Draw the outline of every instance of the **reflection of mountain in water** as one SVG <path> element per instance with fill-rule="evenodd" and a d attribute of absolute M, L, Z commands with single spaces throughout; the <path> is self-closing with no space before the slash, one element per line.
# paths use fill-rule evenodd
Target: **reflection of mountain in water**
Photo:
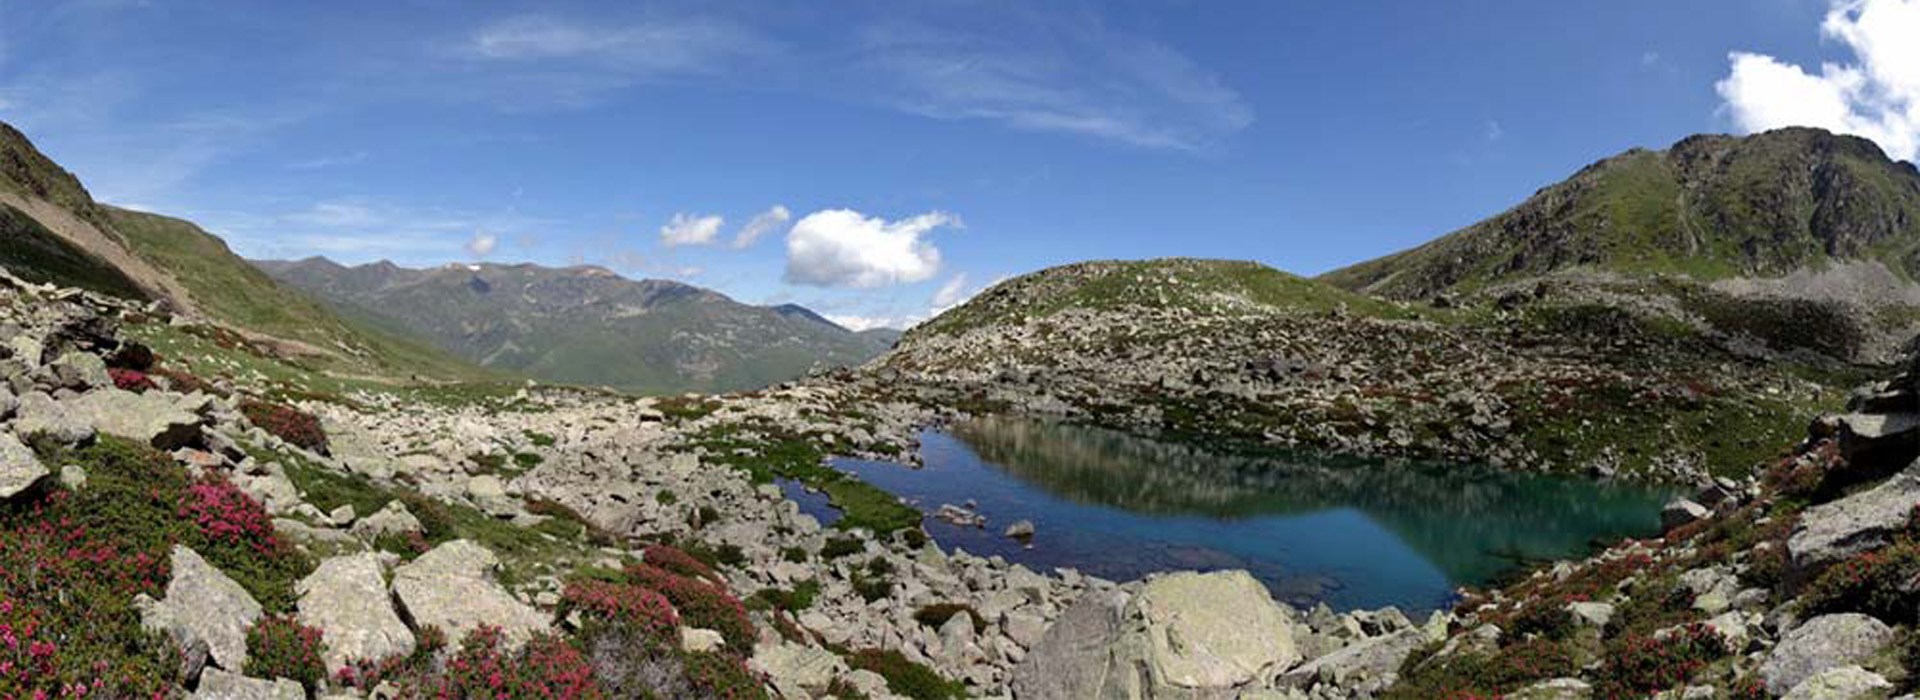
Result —
<path fill-rule="evenodd" d="M 1225 518 L 1302 514 L 1343 507 L 1358 510 L 1395 534 L 1458 583 L 1482 583 L 1520 560 L 1556 557 L 1580 551 L 1596 538 L 1656 531 L 1663 492 L 1561 477 L 1507 473 L 1463 466 L 1392 465 L 1297 455 L 1210 452 L 1194 445 L 1160 442 L 1107 430 L 1010 419 L 983 419 L 955 425 L 951 432 L 985 460 L 1064 499 L 1159 515 L 1196 515 Z"/>

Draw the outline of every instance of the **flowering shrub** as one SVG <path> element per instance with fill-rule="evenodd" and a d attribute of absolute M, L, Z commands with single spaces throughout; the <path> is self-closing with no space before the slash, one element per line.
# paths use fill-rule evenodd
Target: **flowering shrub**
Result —
<path fill-rule="evenodd" d="M 289 443 L 310 451 L 324 453 L 327 447 L 327 438 L 317 417 L 289 406 L 249 398 L 241 400 L 240 409 L 250 421 L 263 430 Z"/>
<path fill-rule="evenodd" d="M 117 368 L 109 368 L 108 373 L 117 389 L 141 393 L 147 390 L 157 388 L 156 384 L 143 372 L 138 370 Z"/>
<path fill-rule="evenodd" d="M 260 619 L 247 632 L 247 657 L 243 671 L 250 676 L 264 678 L 284 678 L 298 682 L 309 691 L 313 691 L 326 676 L 325 663 L 322 657 L 323 641 L 320 629 L 302 625 L 288 616 L 271 616 Z"/>
<path fill-rule="evenodd" d="M 686 577 L 719 580 L 718 575 L 708 566 L 684 551 L 668 545 L 654 544 L 646 547 L 643 551 L 643 559 L 646 563 Z"/>
<path fill-rule="evenodd" d="M 1920 544 L 1903 541 L 1879 550 L 1869 551 L 1834 566 L 1821 574 L 1809 585 L 1805 594 L 1805 605 L 1812 613 L 1859 612 L 1887 620 L 1909 620 L 1920 614 L 1920 599 L 1901 591 L 1906 584 L 1920 576 Z"/>
<path fill-rule="evenodd" d="M 342 687 L 370 690 L 386 682 L 401 683 L 417 682 L 433 671 L 435 659 L 447 645 L 446 635 L 439 627 L 428 626 L 417 630 L 414 651 L 405 655 L 394 655 L 378 660 L 362 659 L 353 661 L 353 665 L 339 669 L 335 675 L 335 682 Z"/>
<path fill-rule="evenodd" d="M 1507 625 L 1513 633 L 1522 637 L 1533 635 L 1548 639 L 1563 639 L 1573 630 L 1573 618 L 1567 607 L 1570 603 L 1586 599 L 1583 595 L 1568 596 L 1562 595 L 1538 598 L 1523 606 L 1512 615 Z"/>
<path fill-rule="evenodd" d="M 647 637 L 661 642 L 671 642 L 679 624 L 679 617 L 666 597 L 656 591 L 631 585 L 594 580 L 570 582 L 563 592 L 563 610 L 576 610 L 599 621 L 627 626 Z"/>
<path fill-rule="evenodd" d="M 592 666 L 581 652 L 562 638 L 542 635 L 531 640 L 517 654 L 504 651 L 500 629 L 482 626 L 467 636 L 458 652 L 446 662 L 443 674 L 426 680 L 417 690 L 417 695 L 445 700 L 464 700 L 468 698 L 578 700 L 599 700 L 608 696 L 595 680 Z"/>
<path fill-rule="evenodd" d="M 650 564 L 643 563 L 628 567 L 626 574 L 635 584 L 661 593 L 671 602 L 686 625 L 713 630 L 721 634 L 731 649 L 741 652 L 750 650 L 758 636 L 743 604 L 729 592 L 718 585 L 686 577 Z"/>
<path fill-rule="evenodd" d="M 178 508 L 178 515 L 194 523 L 207 538 L 217 541 L 243 543 L 263 554 L 272 554 L 280 548 L 269 514 L 263 505 L 222 476 L 208 476 L 189 485 L 182 496 Z"/>
<path fill-rule="evenodd" d="M 271 612 L 291 606 L 293 583 L 309 570 L 305 560 L 281 549 L 267 554 L 243 543 L 213 539 L 178 513 L 191 481 L 184 469 L 151 447 L 104 435 L 92 445 L 75 450 L 46 443 L 36 444 L 44 462 L 82 465 L 90 474 L 85 488 L 76 492 L 57 488 L 36 501 L 0 505 L 0 698 L 69 697 L 166 697 L 178 679 L 179 656 L 170 638 L 144 631 L 132 600 L 141 593 L 160 599 L 169 576 L 169 551 L 174 544 L 190 546 L 241 584 Z"/>
<path fill-rule="evenodd" d="M 1611 645 L 1598 675 L 1595 697 L 1612 698 L 1641 697 L 1679 685 L 1708 664 L 1731 653 L 1727 643 L 1719 633 L 1706 625 L 1695 623 L 1681 628 L 1665 636 L 1633 636 Z"/>
<path fill-rule="evenodd" d="M 764 700 L 768 697 L 763 679 L 751 670 L 736 656 L 711 653 L 690 653 L 683 656 L 685 676 L 698 691 L 703 691 L 703 696 L 721 700 Z"/>
<path fill-rule="evenodd" d="M 1537 638 L 1510 645 L 1494 652 L 1467 651 L 1442 659 L 1433 659 L 1420 663 L 1431 651 L 1411 655 L 1402 670 L 1402 679 L 1384 696 L 1397 700 L 1495 698 L 1541 680 L 1571 675 L 1580 668 L 1570 650 L 1563 644 Z"/>
<path fill-rule="evenodd" d="M 150 381 L 154 376 L 165 379 L 170 390 L 185 394 L 198 393 L 215 394 L 223 394 L 216 387 L 194 375 L 183 371 L 161 367 L 152 369 L 148 372 Z"/>

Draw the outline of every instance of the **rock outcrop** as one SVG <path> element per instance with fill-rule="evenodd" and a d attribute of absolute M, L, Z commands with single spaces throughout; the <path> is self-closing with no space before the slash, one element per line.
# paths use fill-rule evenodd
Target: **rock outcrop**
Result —
<path fill-rule="evenodd" d="M 242 586 L 210 564 L 197 553 L 186 547 L 174 546 L 171 557 L 172 576 L 162 602 L 142 596 L 137 602 L 142 611 L 143 623 L 150 628 L 169 632 L 182 649 L 204 644 L 208 650 L 210 661 L 219 668 L 237 672 L 243 669 L 247 654 L 247 631 L 263 614 L 262 608 Z"/>
<path fill-rule="evenodd" d="M 500 628 L 505 639 L 513 646 L 521 644 L 533 634 L 548 629 L 548 618 L 536 609 L 516 599 L 495 581 L 494 574 L 500 562 L 490 550 L 467 540 L 455 540 L 440 545 L 409 563 L 395 568 L 391 592 L 415 627 L 438 627 L 451 638 L 459 639 L 483 624 Z"/>
<path fill-rule="evenodd" d="M 391 656 L 412 653 L 416 639 L 395 611 L 379 556 L 371 553 L 329 558 L 321 562 L 315 571 L 297 584 L 299 621 L 322 631 L 328 668 L 341 668 L 356 660 L 381 660 Z"/>

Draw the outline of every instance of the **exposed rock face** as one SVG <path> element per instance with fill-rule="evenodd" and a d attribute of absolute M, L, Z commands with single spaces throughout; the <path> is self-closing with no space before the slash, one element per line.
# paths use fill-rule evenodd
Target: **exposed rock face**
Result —
<path fill-rule="evenodd" d="M 297 584 L 299 618 L 301 623 L 321 629 L 326 647 L 325 658 L 329 669 L 340 668 L 355 660 L 374 660 L 410 653 L 415 645 L 415 637 L 395 612 L 378 556 L 370 552 L 356 555 L 330 558 L 322 561 L 314 572 Z"/>
<path fill-rule="evenodd" d="M 200 643 L 207 645 L 210 661 L 219 668 L 235 671 L 242 669 L 246 658 L 246 632 L 263 614 L 262 608 L 243 587 L 207 562 L 191 549 L 175 545 L 171 557 L 172 578 L 167 588 L 165 600 L 157 602 L 143 596 L 135 602 L 142 609 L 143 623 L 150 628 L 168 631 L 182 648 L 190 648 Z"/>
<path fill-rule="evenodd" d="M 1661 511 L 1661 522 L 1663 531 L 1668 531 L 1699 520 L 1711 514 L 1711 510 L 1700 504 L 1686 498 L 1678 498 L 1666 504 Z"/>
<path fill-rule="evenodd" d="M 76 412 L 67 403 L 55 401 L 45 393 L 35 391 L 25 393 L 19 397 L 17 416 L 13 430 L 20 435 L 43 435 L 58 442 L 69 445 L 81 443 L 93 438 L 96 433 L 94 426 Z"/>
<path fill-rule="evenodd" d="M 1818 616 L 1787 633 L 1770 654 L 1761 669 L 1768 691 L 1777 694 L 1785 694 L 1809 679 L 1827 670 L 1862 663 L 1891 641 L 1894 633 L 1887 625 L 1869 616 L 1851 613 Z"/>
<path fill-rule="evenodd" d="M 1788 542 L 1788 550 L 1794 576 L 1797 580 L 1805 581 L 1832 565 L 1858 554 L 1885 546 L 1890 543 L 1894 534 L 1904 526 L 1916 503 L 1920 503 L 1920 465 L 1915 465 L 1869 490 L 1852 496 L 1807 509 Z"/>
<path fill-rule="evenodd" d="M 11 498 L 29 489 L 49 473 L 32 450 L 11 433 L 0 432 L 0 500 Z"/>
<path fill-rule="evenodd" d="M 1318 684 L 1347 689 L 1367 695 L 1377 693 L 1392 684 L 1402 663 L 1412 652 L 1433 639 L 1426 631 L 1418 628 L 1408 628 L 1388 635 L 1372 638 L 1347 646 L 1288 671 L 1281 677 L 1278 684 L 1285 687 L 1307 690 Z"/>
<path fill-rule="evenodd" d="M 1023 698 L 1112 697 L 1144 698 L 1229 696 L 1234 690 L 1261 687 L 1302 658 L 1294 643 L 1294 625 L 1258 581 L 1242 570 L 1204 574 L 1183 572 L 1150 579 L 1122 605 L 1115 597 L 1096 596 L 1075 605 L 1015 671 L 1015 689 Z"/>
<path fill-rule="evenodd" d="M 1826 670 L 1804 681 L 1784 696 L 1782 700 L 1865 700 L 1884 697 L 1894 689 L 1893 684 L 1883 677 L 1859 667 L 1849 665 Z"/>
<path fill-rule="evenodd" d="M 169 451 L 197 443 L 206 420 L 199 412 L 206 409 L 206 397 L 185 397 L 157 392 L 137 393 L 107 388 L 87 393 L 69 402 L 74 410 L 99 432 L 149 444 L 156 448 Z"/>
<path fill-rule="evenodd" d="M 493 572 L 499 565 L 498 559 L 486 548 L 467 540 L 456 540 L 442 544 L 411 562 L 394 570 L 392 589 L 394 596 L 415 625 L 440 627 L 451 639 L 459 639 L 482 624 L 499 627 L 509 645 L 517 647 L 534 633 L 548 629 L 547 617 L 534 608 L 517 600 L 494 580 Z"/>
<path fill-rule="evenodd" d="M 299 683 L 285 679 L 265 680 L 246 677 L 211 668 L 202 675 L 199 687 L 192 696 L 193 700 L 305 700 L 306 693 Z"/>

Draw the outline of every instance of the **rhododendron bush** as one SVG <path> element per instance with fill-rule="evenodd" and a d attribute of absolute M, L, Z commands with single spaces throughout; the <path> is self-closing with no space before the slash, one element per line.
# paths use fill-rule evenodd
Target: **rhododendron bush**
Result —
<path fill-rule="evenodd" d="M 288 443 L 310 451 L 324 453 L 327 448 L 327 438 L 317 417 L 290 406 L 248 398 L 242 400 L 239 407 L 244 415 L 258 427 Z"/>
<path fill-rule="evenodd" d="M 248 589 L 270 611 L 290 608 L 293 582 L 311 568 L 302 557 L 248 535 L 247 515 L 229 521 L 225 515 L 259 507 L 241 492 L 221 493 L 207 502 L 226 506 L 209 511 L 211 531 L 183 514 L 193 482 L 168 456 L 141 445 L 102 435 L 96 444 L 76 451 L 37 443 L 44 462 L 82 465 L 89 473 L 86 487 L 74 492 L 57 487 L 37 500 L 0 506 L 0 698 L 67 697 L 160 697 L 178 681 L 179 657 L 170 639 L 143 630 L 133 599 L 140 594 L 163 599 L 174 544 L 191 547 Z"/>

